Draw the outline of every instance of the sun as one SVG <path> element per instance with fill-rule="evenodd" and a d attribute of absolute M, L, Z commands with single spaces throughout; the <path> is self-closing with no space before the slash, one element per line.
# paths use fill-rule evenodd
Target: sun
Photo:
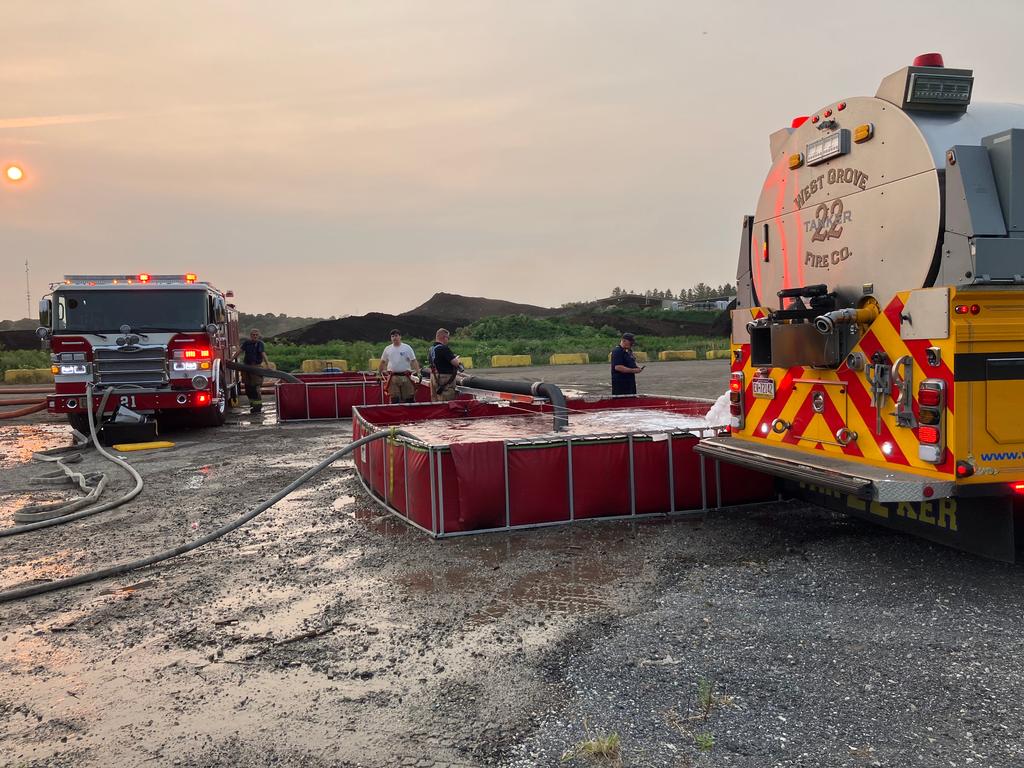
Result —
<path fill-rule="evenodd" d="M 17 165 L 9 165 L 5 170 L 5 175 L 8 180 L 14 182 L 22 181 L 24 174 L 23 169 Z"/>

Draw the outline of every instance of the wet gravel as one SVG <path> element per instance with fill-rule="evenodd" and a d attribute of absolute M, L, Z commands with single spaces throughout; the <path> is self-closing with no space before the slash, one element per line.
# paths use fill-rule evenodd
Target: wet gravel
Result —
<path fill-rule="evenodd" d="M 0 607 L 0 765 L 47 766 L 174 765 L 221 766 L 585 766 L 1016 766 L 1024 764 L 1024 709 L 1021 705 L 1024 580 L 1018 567 L 991 563 L 802 504 L 783 503 L 712 514 L 706 521 L 602 523 L 433 542 L 381 512 L 342 463 L 238 532 L 192 555 L 115 580 Z M 263 420 L 236 413 L 221 431 L 174 433 L 175 449 L 134 457 L 148 484 L 141 500 L 121 510 L 43 534 L 0 539 L 0 588 L 75 573 L 189 540 L 254 505 L 348 438 L 350 424 L 276 425 L 271 410 Z M 38 468 L 23 462 L 24 450 L 59 443 L 66 433 L 36 416 L 17 427 L 0 426 L 0 517 L 6 523 Z M 662 368 L 665 393 L 713 396 L 718 383 L 704 363 Z M 622 738 L 618 758 L 561 760 L 565 752 L 589 738 L 613 733 Z M 603 366 L 590 377 L 576 368 L 571 384 L 596 386 Z M 128 481 L 113 473 L 114 492 Z M 84 468 L 103 466 L 88 456 Z"/>

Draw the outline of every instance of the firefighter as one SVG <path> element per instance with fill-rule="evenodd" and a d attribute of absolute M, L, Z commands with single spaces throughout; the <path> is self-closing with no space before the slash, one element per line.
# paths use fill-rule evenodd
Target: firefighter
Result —
<path fill-rule="evenodd" d="M 386 387 L 392 404 L 414 402 L 415 388 L 411 378 L 413 372 L 420 368 L 413 349 L 407 344 L 402 342 L 401 332 L 397 329 L 390 331 L 391 343 L 382 351 L 377 373 L 385 375 Z"/>
<path fill-rule="evenodd" d="M 454 354 L 448 345 L 450 334 L 447 329 L 441 328 L 436 332 L 434 344 L 430 348 L 428 355 L 431 374 L 431 401 L 436 402 L 443 402 L 455 399 L 456 395 L 456 375 L 462 368 L 459 356 Z"/>
<path fill-rule="evenodd" d="M 270 363 L 266 355 L 265 348 L 259 329 L 252 328 L 248 339 L 242 343 L 234 357 L 237 361 L 238 355 L 243 355 L 243 364 L 248 365 L 269 368 Z M 245 390 L 250 406 L 250 413 L 255 414 L 260 413 L 262 408 L 261 390 L 264 378 L 258 374 L 246 371 L 243 375 Z"/>
<path fill-rule="evenodd" d="M 613 395 L 633 395 L 637 394 L 635 375 L 644 370 L 644 366 L 638 366 L 632 351 L 635 340 L 634 334 L 626 332 L 622 334 L 620 342 L 613 350 L 611 354 L 611 379 Z"/>

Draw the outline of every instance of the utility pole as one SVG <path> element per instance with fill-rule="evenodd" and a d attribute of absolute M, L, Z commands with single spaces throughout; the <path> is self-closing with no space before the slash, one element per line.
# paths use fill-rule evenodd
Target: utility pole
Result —
<path fill-rule="evenodd" d="M 25 264 L 26 286 L 26 318 L 32 318 L 31 303 L 31 295 L 29 271 L 29 260 L 26 256 Z"/>

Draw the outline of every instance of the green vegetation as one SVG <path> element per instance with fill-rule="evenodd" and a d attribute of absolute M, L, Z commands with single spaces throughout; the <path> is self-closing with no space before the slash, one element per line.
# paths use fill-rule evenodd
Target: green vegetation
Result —
<path fill-rule="evenodd" d="M 564 762 L 583 759 L 595 764 L 612 768 L 617 768 L 622 765 L 621 744 L 621 739 L 618 733 L 614 732 L 608 733 L 592 732 L 585 720 L 584 722 L 587 738 L 579 742 L 564 752 L 560 758 Z"/>
<path fill-rule="evenodd" d="M 457 354 L 473 357 L 475 368 L 489 367 L 490 356 L 501 354 L 529 354 L 536 365 L 547 364 L 550 354 L 568 352 L 587 352 L 592 362 L 604 362 L 611 349 L 619 342 L 619 333 L 610 326 L 594 327 L 572 323 L 562 318 L 546 319 L 514 315 L 487 318 L 460 329 L 453 335 L 450 345 Z M 267 341 L 267 356 L 282 370 L 296 370 L 304 359 L 346 359 L 351 369 L 365 369 L 369 357 L 378 357 L 388 342 L 384 338 L 377 343 L 336 341 L 317 345 L 295 345 Z M 687 335 L 664 337 L 637 335 L 637 349 L 647 352 L 653 361 L 661 350 L 682 349 L 695 349 L 700 359 L 709 349 L 724 349 L 729 346 L 726 338 Z M 422 364 L 426 364 L 426 354 L 431 341 L 407 338 Z"/>
<path fill-rule="evenodd" d="M 50 358 L 49 353 L 38 350 L 16 350 L 14 351 L 0 351 L 0 379 L 5 371 L 9 369 L 27 369 L 50 368 Z"/>

